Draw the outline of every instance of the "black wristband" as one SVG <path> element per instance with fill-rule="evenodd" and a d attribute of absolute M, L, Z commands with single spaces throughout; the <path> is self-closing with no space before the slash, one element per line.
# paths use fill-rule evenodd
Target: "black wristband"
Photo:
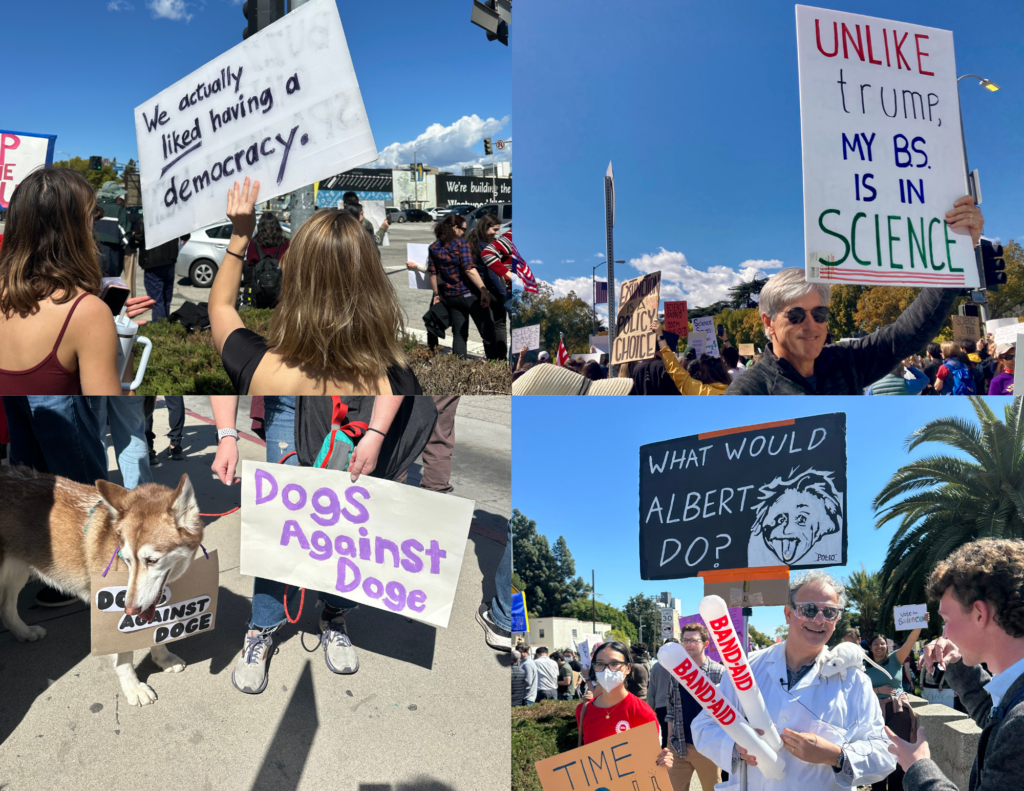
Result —
<path fill-rule="evenodd" d="M 386 437 L 385 433 L 373 428 L 368 427 L 366 431 L 371 432 L 377 433 L 383 437 Z"/>
<path fill-rule="evenodd" d="M 226 254 L 234 256 L 238 258 L 244 262 L 246 258 L 242 255 L 226 249 L 225 252 Z"/>

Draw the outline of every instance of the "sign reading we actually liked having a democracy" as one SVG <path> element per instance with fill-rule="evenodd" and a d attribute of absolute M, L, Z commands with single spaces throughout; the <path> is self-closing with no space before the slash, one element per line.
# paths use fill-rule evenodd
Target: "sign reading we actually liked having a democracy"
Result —
<path fill-rule="evenodd" d="M 32 171 L 52 164 L 56 135 L 44 135 L 0 130 L 0 208 L 7 208 L 14 190 Z"/>
<path fill-rule="evenodd" d="M 611 364 L 616 365 L 623 363 L 654 358 L 657 349 L 656 338 L 651 326 L 658 317 L 661 275 L 660 271 L 622 282 L 620 291 Z"/>
<path fill-rule="evenodd" d="M 846 421 L 843 412 L 709 432 L 645 445 L 640 448 L 640 552 L 641 578 L 650 580 L 692 577 L 702 571 L 783 565 L 808 569 L 845 564 L 847 552 L 846 502 Z"/>
<path fill-rule="evenodd" d="M 224 217 L 229 186 L 248 177 L 260 181 L 259 199 L 266 200 L 378 158 L 335 0 L 311 0 L 136 108 L 135 115 L 147 246 L 151 248 Z"/>
<path fill-rule="evenodd" d="M 808 281 L 959 288 L 978 286 L 978 276 L 971 236 L 951 231 L 943 219 L 955 200 L 967 194 L 952 32 L 924 26 L 799 5 L 796 9 L 802 134 L 806 274 Z"/>
<path fill-rule="evenodd" d="M 242 531 L 240 569 L 242 574 L 261 577 L 308 589 L 338 594 L 357 602 L 440 627 L 448 625 L 475 502 L 363 475 L 353 484 L 347 472 L 244 461 L 242 477 Z"/>
<path fill-rule="evenodd" d="M 628 722 L 622 720 L 617 724 L 620 733 L 550 757 L 535 764 L 538 778 L 544 791 L 639 791 L 669 791 L 672 786 L 666 769 L 656 764 L 661 749 L 657 722 L 651 722 L 631 729 Z"/>

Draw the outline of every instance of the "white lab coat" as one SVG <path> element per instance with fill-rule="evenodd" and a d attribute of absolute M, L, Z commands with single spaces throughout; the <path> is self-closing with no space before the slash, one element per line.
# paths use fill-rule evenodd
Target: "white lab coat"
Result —
<path fill-rule="evenodd" d="M 780 734 L 786 728 L 805 733 L 816 733 L 845 748 L 847 762 L 853 767 L 852 779 L 823 765 L 803 762 L 783 748 L 782 753 L 787 775 L 780 782 L 767 779 L 755 766 L 748 770 L 748 791 L 780 791 L 852 788 L 880 781 L 896 768 L 896 757 L 889 753 L 882 711 L 867 675 L 859 670 L 848 670 L 845 681 L 838 676 L 826 677 L 819 675 L 827 654 L 824 649 L 812 669 L 789 692 L 786 687 L 785 641 L 750 656 L 749 661 L 769 714 Z M 703 709 L 694 720 L 691 729 L 696 750 L 730 773 L 730 781 L 716 785 L 718 790 L 739 788 L 739 763 L 733 764 L 734 742 Z M 740 709 L 731 679 L 725 676 L 718 690 L 735 706 Z"/>

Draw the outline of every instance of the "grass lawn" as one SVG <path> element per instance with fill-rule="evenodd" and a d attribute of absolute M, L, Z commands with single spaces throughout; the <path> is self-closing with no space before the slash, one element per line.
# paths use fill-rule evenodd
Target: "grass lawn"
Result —
<path fill-rule="evenodd" d="M 544 700 L 532 706 L 511 708 L 512 747 L 511 768 L 511 791 L 543 791 L 534 767 L 536 762 L 577 747 L 578 731 L 575 719 L 575 709 L 580 701 L 558 701 Z"/>

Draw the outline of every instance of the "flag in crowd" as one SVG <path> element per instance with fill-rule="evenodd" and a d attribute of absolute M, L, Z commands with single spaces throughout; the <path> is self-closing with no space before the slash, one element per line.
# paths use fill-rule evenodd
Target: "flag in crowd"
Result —
<path fill-rule="evenodd" d="M 559 366 L 565 366 L 569 359 L 569 355 L 564 344 L 562 333 L 560 333 L 560 340 L 556 355 L 556 364 Z"/>
<path fill-rule="evenodd" d="M 507 239 L 507 243 L 511 256 L 512 264 L 511 271 L 518 275 L 522 281 L 525 291 L 533 293 L 538 293 L 538 289 L 537 282 L 530 268 L 519 252 L 512 240 L 512 231 L 509 230 L 499 238 L 503 239 Z"/>

